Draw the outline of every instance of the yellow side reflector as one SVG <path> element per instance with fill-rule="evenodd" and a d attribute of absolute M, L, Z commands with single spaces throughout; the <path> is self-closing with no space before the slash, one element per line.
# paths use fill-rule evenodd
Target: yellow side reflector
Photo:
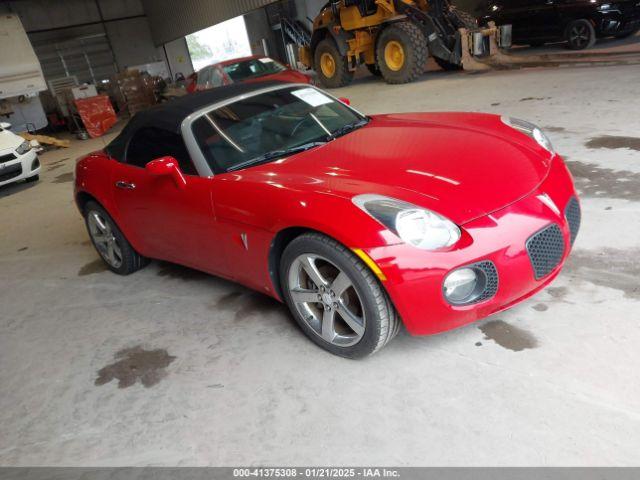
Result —
<path fill-rule="evenodd" d="M 374 261 L 374 260 L 369 257 L 362 249 L 356 248 L 351 249 L 371 270 L 381 281 L 385 281 L 388 279 L 385 275 Z"/>

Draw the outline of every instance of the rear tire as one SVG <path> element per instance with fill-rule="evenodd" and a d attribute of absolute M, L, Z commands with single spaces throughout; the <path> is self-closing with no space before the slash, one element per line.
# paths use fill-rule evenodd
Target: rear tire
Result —
<path fill-rule="evenodd" d="M 84 212 L 85 222 L 92 242 L 97 251 L 110 270 L 120 275 L 128 275 L 142 268 L 148 264 L 149 260 L 136 252 L 114 221 L 104 208 L 96 202 L 90 201 L 84 206 Z"/>
<path fill-rule="evenodd" d="M 412 82 L 424 72 L 428 56 L 427 42 L 421 29 L 410 21 L 402 21 L 390 25 L 381 32 L 377 42 L 376 55 L 379 68 L 385 81 L 390 84 L 400 84 Z"/>
<path fill-rule="evenodd" d="M 280 274 L 283 297 L 303 332 L 315 343 L 331 353 L 348 358 L 360 358 L 373 354 L 389 342 L 400 330 L 400 320 L 384 289 L 369 268 L 351 251 L 331 238 L 318 233 L 306 233 L 292 240 L 283 253 L 280 264 Z M 308 268 L 313 272 L 307 275 Z"/>
<path fill-rule="evenodd" d="M 580 19 L 571 22 L 567 27 L 565 34 L 565 37 L 569 48 L 573 50 L 581 50 L 592 47 L 596 41 L 596 35 L 595 30 L 591 22 L 585 19 Z"/>
<path fill-rule="evenodd" d="M 322 85 L 329 88 L 336 88 L 343 87 L 351 83 L 354 73 L 349 71 L 347 58 L 341 55 L 333 39 L 331 38 L 325 38 L 317 45 L 314 55 L 314 68 Z"/>

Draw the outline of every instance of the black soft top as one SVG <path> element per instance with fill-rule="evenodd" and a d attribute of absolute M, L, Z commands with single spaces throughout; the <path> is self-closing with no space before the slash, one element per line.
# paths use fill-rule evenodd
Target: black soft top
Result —
<path fill-rule="evenodd" d="M 241 95 L 273 86 L 282 85 L 282 82 L 270 81 L 255 83 L 239 83 L 189 94 L 166 103 L 160 104 L 135 114 L 129 121 L 118 136 L 107 145 L 105 149 L 110 156 L 120 160 L 124 159 L 124 154 L 130 139 L 142 128 L 153 127 L 168 131 L 168 132 L 180 134 L 180 128 L 183 120 L 192 113 L 213 104 Z"/>

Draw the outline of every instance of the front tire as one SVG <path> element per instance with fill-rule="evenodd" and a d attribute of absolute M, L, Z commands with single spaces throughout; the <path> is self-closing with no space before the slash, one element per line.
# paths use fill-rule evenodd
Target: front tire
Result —
<path fill-rule="evenodd" d="M 428 51 L 427 42 L 421 29 L 410 21 L 400 21 L 387 27 L 380 33 L 377 43 L 376 56 L 379 68 L 385 81 L 390 84 L 400 84 L 412 82 L 424 72 L 428 57 Z"/>
<path fill-rule="evenodd" d="M 390 341 L 399 331 L 400 321 L 385 291 L 369 268 L 353 253 L 335 240 L 318 233 L 307 233 L 296 238 L 285 248 L 280 263 L 280 279 L 284 298 L 298 324 L 307 336 L 316 344 L 334 354 L 349 358 L 360 358 L 373 354 Z"/>
<path fill-rule="evenodd" d="M 569 48 L 573 50 L 581 50 L 592 47 L 596 41 L 596 35 L 595 30 L 591 22 L 585 19 L 580 19 L 571 22 L 567 27 L 565 35 L 567 42 Z"/>
<path fill-rule="evenodd" d="M 26 184 L 27 183 L 31 183 L 39 181 L 40 177 L 39 174 L 35 174 L 37 175 L 34 175 L 25 179 Z"/>
<path fill-rule="evenodd" d="M 332 38 L 324 38 L 317 46 L 314 55 L 314 68 L 322 85 L 329 88 L 338 88 L 350 84 L 353 79 L 354 73 L 349 71 L 347 58 L 341 55 L 335 43 Z"/>
<path fill-rule="evenodd" d="M 110 270 L 121 275 L 128 275 L 142 268 L 148 264 L 149 260 L 136 252 L 106 210 L 96 202 L 91 201 L 86 204 L 84 211 L 85 222 L 92 242 L 97 251 Z"/>

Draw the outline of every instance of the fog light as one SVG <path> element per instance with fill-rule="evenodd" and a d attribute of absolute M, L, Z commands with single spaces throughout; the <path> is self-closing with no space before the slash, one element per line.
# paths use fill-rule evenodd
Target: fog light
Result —
<path fill-rule="evenodd" d="M 40 167 L 40 162 L 38 158 L 36 157 L 32 162 L 31 167 L 31 171 L 33 171 Z"/>
<path fill-rule="evenodd" d="M 475 293 L 478 281 L 478 277 L 475 270 L 470 268 L 462 268 L 449 273 L 444 281 L 444 296 L 451 304 L 457 304 L 466 303 L 471 300 Z"/>

